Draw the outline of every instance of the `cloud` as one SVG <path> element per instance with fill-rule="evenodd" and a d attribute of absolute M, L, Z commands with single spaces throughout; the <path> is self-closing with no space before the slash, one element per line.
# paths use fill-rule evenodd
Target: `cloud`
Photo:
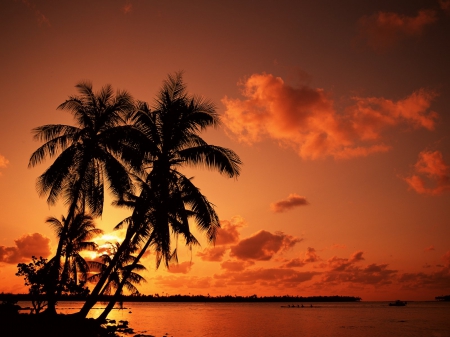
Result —
<path fill-rule="evenodd" d="M 255 264 L 255 262 L 251 261 L 231 261 L 229 260 L 222 263 L 221 264 L 221 268 L 228 271 L 233 272 L 240 272 L 249 267 Z"/>
<path fill-rule="evenodd" d="M 204 261 L 222 261 L 224 255 L 226 251 L 230 245 L 235 244 L 239 242 L 240 233 L 239 230 L 246 225 L 245 221 L 239 216 L 234 216 L 230 221 L 226 220 L 220 220 L 220 227 L 217 231 L 216 241 L 214 247 L 208 247 L 197 253 L 196 255 L 200 257 Z"/>
<path fill-rule="evenodd" d="M 227 97 L 221 99 L 226 108 L 223 119 L 228 134 L 236 136 L 238 140 L 250 144 L 258 142 L 265 138 L 273 139 L 283 146 L 291 147 L 304 159 L 317 159 L 329 156 L 339 159 L 366 156 L 373 153 L 389 151 L 390 147 L 383 142 L 382 135 L 385 130 L 402 125 L 407 125 L 413 128 L 425 128 L 433 131 L 438 114 L 429 110 L 432 100 L 437 96 L 435 92 L 423 89 L 418 90 L 407 97 L 396 101 L 377 97 L 351 97 L 353 103 L 338 113 L 334 107 L 334 102 L 330 94 L 321 89 L 303 85 L 296 87 L 288 85 L 279 77 L 264 73 L 251 75 L 247 80 L 241 82 L 243 99 L 231 99 Z"/>
<path fill-rule="evenodd" d="M 41 256 L 45 258 L 51 254 L 50 245 L 50 239 L 38 233 L 32 234 L 27 234 L 15 240 L 15 246 L 12 247 L 0 246 L 0 262 L 15 264 L 21 262 L 30 260 L 32 256 L 40 257 Z"/>
<path fill-rule="evenodd" d="M 357 41 L 363 41 L 372 49 L 376 51 L 383 51 L 395 45 L 402 40 L 421 36 L 427 27 L 437 21 L 436 12 L 433 10 L 426 10 L 424 9 L 419 11 L 416 16 L 408 16 L 391 12 L 379 12 L 369 16 L 364 16 L 360 18 L 357 24 L 358 33 Z"/>
<path fill-rule="evenodd" d="M 286 199 L 282 200 L 276 202 L 271 204 L 270 207 L 273 212 L 278 213 L 284 212 L 300 206 L 309 205 L 309 203 L 306 199 L 306 198 L 297 194 L 293 193 L 294 194 L 289 194 L 289 195 Z"/>
<path fill-rule="evenodd" d="M 440 0 L 438 1 L 440 6 L 440 8 L 444 11 L 448 13 L 446 14 L 450 14 L 450 0 Z"/>
<path fill-rule="evenodd" d="M 447 251 L 442 257 L 444 264 L 439 271 L 428 273 L 418 272 L 420 273 L 405 273 L 400 276 L 398 281 L 402 286 L 403 289 L 410 289 L 414 290 L 426 288 L 437 289 L 441 291 L 450 291 L 450 251 Z"/>
<path fill-rule="evenodd" d="M 51 26 L 49 19 L 37 8 L 35 4 L 27 0 L 21 0 L 21 2 L 25 5 L 33 12 L 36 19 L 39 25 L 40 26 L 44 25 L 48 27 L 52 27 Z"/>
<path fill-rule="evenodd" d="M 424 251 L 426 252 L 430 251 L 434 251 L 435 249 L 436 248 L 432 245 L 430 245 L 430 246 L 425 248 Z"/>
<path fill-rule="evenodd" d="M 217 231 L 217 234 L 215 244 L 216 246 L 238 243 L 240 234 L 239 231 L 240 228 L 245 227 L 246 223 L 241 217 L 235 215 L 230 221 L 226 220 L 220 220 L 220 227 Z"/>
<path fill-rule="evenodd" d="M 304 266 L 309 263 L 313 263 L 319 261 L 321 261 L 321 259 L 317 254 L 315 249 L 311 247 L 308 247 L 304 258 L 295 258 L 282 265 L 282 267 L 287 268 L 303 267 Z"/>
<path fill-rule="evenodd" d="M 173 273 L 180 273 L 185 274 L 189 273 L 194 263 L 189 261 L 184 261 L 186 262 L 171 264 L 169 268 L 168 267 L 168 272 Z"/>
<path fill-rule="evenodd" d="M 133 11 L 133 7 L 132 3 L 129 2 L 125 4 L 122 8 L 122 12 L 125 14 L 131 13 Z"/>
<path fill-rule="evenodd" d="M 6 168 L 8 166 L 9 162 L 9 160 L 4 157 L 4 156 L 0 154 L 0 168 Z M 0 173 L 0 177 L 2 175 L 1 171 Z"/>
<path fill-rule="evenodd" d="M 218 280 L 226 280 L 227 285 L 253 285 L 258 283 L 263 286 L 282 288 L 289 288 L 296 287 L 301 283 L 311 280 L 314 276 L 320 274 L 317 272 L 300 272 L 292 269 L 276 268 L 260 268 L 258 269 L 248 270 L 237 272 L 230 272 L 214 275 L 214 278 Z"/>
<path fill-rule="evenodd" d="M 414 168 L 415 173 L 409 177 L 403 178 L 413 190 L 420 194 L 433 195 L 439 195 L 450 190 L 450 167 L 445 163 L 441 152 L 437 151 L 422 151 L 419 155 L 418 161 L 415 163 Z M 435 187 L 427 187 L 426 182 L 425 178 Z"/>
<path fill-rule="evenodd" d="M 285 234 L 282 232 L 276 232 L 273 234 L 265 230 L 261 230 L 248 238 L 242 240 L 236 245 L 231 247 L 230 256 L 242 260 L 259 260 L 266 261 L 271 259 L 276 253 L 284 251 L 292 247 L 297 243 L 302 241 L 302 240 L 293 236 Z"/>
<path fill-rule="evenodd" d="M 198 256 L 204 261 L 222 261 L 224 255 L 227 249 L 228 248 L 224 246 L 221 246 L 217 247 L 209 247 L 200 252 L 197 252 L 196 256 Z"/>

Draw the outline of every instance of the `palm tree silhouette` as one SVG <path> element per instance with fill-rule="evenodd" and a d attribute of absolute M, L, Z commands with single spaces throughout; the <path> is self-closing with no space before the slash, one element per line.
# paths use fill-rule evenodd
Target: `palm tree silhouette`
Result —
<path fill-rule="evenodd" d="M 52 158 L 59 154 L 47 170 L 38 178 L 37 185 L 38 191 L 41 196 L 47 196 L 48 204 L 53 205 L 61 196 L 69 208 L 55 256 L 51 269 L 52 276 L 48 292 L 49 299 L 48 312 L 56 313 L 55 307 L 56 301 L 55 293 L 59 277 L 61 255 L 68 224 L 71 223 L 76 213 L 85 213 L 86 207 L 93 216 L 101 215 L 103 210 L 105 182 L 109 184 L 109 189 L 116 197 L 120 197 L 124 192 L 132 190 L 133 185 L 125 165 L 132 165 L 137 169 L 141 163 L 141 156 L 137 155 L 139 148 L 135 129 L 127 124 L 127 120 L 134 106 L 132 96 L 125 91 L 118 91 L 114 94 L 111 85 L 106 85 L 97 93 L 93 93 L 92 84 L 88 82 L 81 82 L 76 85 L 80 95 L 71 97 L 59 106 L 58 109 L 67 110 L 72 114 L 78 126 L 54 124 L 41 126 L 33 129 L 34 139 L 46 142 L 33 153 L 29 161 L 29 167 L 33 167 L 42 162 L 47 158 Z"/>
<path fill-rule="evenodd" d="M 47 218 L 46 222 L 53 228 L 59 238 L 64 238 L 62 249 L 62 256 L 64 256 L 64 265 L 61 277 L 61 283 L 59 289 L 59 293 L 68 285 L 78 286 L 86 282 L 89 269 L 89 265 L 79 253 L 86 250 L 95 251 L 97 248 L 97 244 L 90 240 L 104 232 L 100 229 L 96 228 L 92 216 L 80 213 L 75 215 L 72 222 L 67 225 L 67 233 L 64 233 L 66 219 L 62 216 L 61 221 L 56 218 L 52 217 Z"/>
<path fill-rule="evenodd" d="M 176 73 L 165 81 L 159 93 L 152 111 L 145 102 L 140 102 L 138 111 L 134 117 L 135 126 L 151 140 L 146 143 L 146 155 L 144 164 L 148 167 L 146 176 L 141 179 L 136 177 L 142 191 L 138 197 L 126 192 L 118 204 L 133 207 L 133 215 L 129 218 L 125 245 L 132 247 L 140 247 L 140 251 L 133 264 L 137 264 L 150 245 L 155 252 L 157 269 L 162 261 L 168 267 L 171 260 L 177 261 L 177 249 L 172 249 L 171 240 L 177 242 L 180 234 L 188 248 L 199 243 L 190 230 L 189 219 L 194 219 L 198 229 L 206 234 L 207 242 L 214 242 L 217 230 L 220 226 L 218 217 L 213 206 L 193 183 L 191 179 L 183 175 L 179 169 L 185 166 L 201 166 L 216 170 L 229 177 L 235 177 L 239 175 L 241 161 L 233 151 L 206 143 L 198 134 L 210 126 L 217 126 L 221 123 L 212 103 L 196 96 L 189 96 L 186 92 L 186 87 L 182 79 L 182 73 Z M 112 308 L 121 290 L 120 285 L 113 299 L 99 319 L 104 319 Z"/>
<path fill-rule="evenodd" d="M 135 257 L 129 254 L 124 254 L 119 261 L 114 267 L 113 271 L 108 276 L 108 281 L 100 292 L 100 296 L 112 294 L 115 289 L 118 289 L 119 285 L 123 282 L 126 289 L 133 294 L 139 294 L 139 290 L 134 286 L 146 281 L 145 279 L 134 271 L 143 271 L 147 269 L 143 265 L 139 264 L 134 265 L 133 269 L 131 269 L 131 265 L 135 259 Z M 105 253 L 100 256 L 100 261 L 88 261 L 91 271 L 97 271 L 97 273 L 91 275 L 87 280 L 90 282 L 98 282 L 101 276 L 106 272 L 108 267 L 112 262 L 112 258 L 118 251 L 120 245 L 117 241 L 116 243 L 107 243 L 109 246 L 109 253 Z M 129 274 L 125 279 L 124 274 Z"/>

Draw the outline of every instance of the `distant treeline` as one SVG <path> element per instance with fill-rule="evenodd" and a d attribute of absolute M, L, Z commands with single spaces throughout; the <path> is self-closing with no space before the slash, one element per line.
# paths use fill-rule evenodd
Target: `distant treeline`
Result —
<path fill-rule="evenodd" d="M 227 295 L 223 296 L 185 295 L 174 295 L 160 296 L 159 294 L 151 295 L 140 295 L 128 296 L 124 295 L 120 297 L 120 302 L 357 302 L 361 301 L 361 297 L 345 296 L 311 296 L 307 297 L 299 296 L 291 296 L 287 295 L 283 296 L 268 296 L 258 297 L 257 295 L 245 296 L 235 296 Z M 26 294 L 8 294 L 0 293 L 0 301 L 10 300 L 17 301 L 31 301 L 30 295 Z M 58 298 L 59 301 L 84 301 L 86 297 L 65 295 Z M 106 295 L 99 298 L 99 302 L 108 302 L 112 297 Z"/>
<path fill-rule="evenodd" d="M 436 300 L 441 301 L 450 301 L 450 295 L 446 295 L 444 296 L 439 296 L 435 297 Z"/>

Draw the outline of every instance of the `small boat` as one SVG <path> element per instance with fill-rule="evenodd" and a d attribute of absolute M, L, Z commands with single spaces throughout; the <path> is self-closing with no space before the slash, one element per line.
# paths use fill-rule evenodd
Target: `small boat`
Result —
<path fill-rule="evenodd" d="M 389 303 L 389 306 L 406 306 L 407 302 L 402 301 L 398 300 L 397 300 L 393 303 Z"/>

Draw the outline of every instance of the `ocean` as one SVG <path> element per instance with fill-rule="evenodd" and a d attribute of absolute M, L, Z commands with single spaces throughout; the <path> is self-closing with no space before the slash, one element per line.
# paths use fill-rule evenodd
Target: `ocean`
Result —
<path fill-rule="evenodd" d="M 303 303 L 304 307 L 297 308 L 281 307 L 301 303 L 201 303 L 125 302 L 122 309 L 115 309 L 109 315 L 108 319 L 125 320 L 134 331 L 130 336 L 138 334 L 160 337 L 164 336 L 183 337 L 228 337 L 233 336 L 254 337 L 284 337 L 295 336 L 320 337 L 324 336 L 335 337 L 374 337 L 385 336 L 450 337 L 450 302 L 410 302 L 404 307 L 390 307 L 387 302 L 369 302 L 364 301 L 347 303 Z M 74 313 L 81 307 L 81 302 L 59 302 L 58 311 L 62 313 Z M 100 303 L 90 312 L 91 316 L 96 317 L 105 305 Z"/>

